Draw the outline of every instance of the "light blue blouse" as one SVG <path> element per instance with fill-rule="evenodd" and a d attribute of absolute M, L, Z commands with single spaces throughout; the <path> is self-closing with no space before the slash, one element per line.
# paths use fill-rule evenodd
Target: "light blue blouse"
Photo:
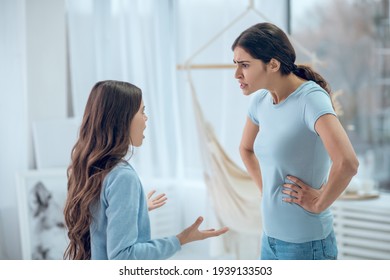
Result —
<path fill-rule="evenodd" d="M 93 220 L 90 226 L 91 242 L 91 259 L 100 259 L 145 260 L 147 259 L 152 260 L 167 259 L 180 250 L 181 246 L 176 236 L 172 236 L 165 238 L 151 240 L 151 234 L 150 223 L 147 206 L 147 202 L 143 188 L 136 171 L 127 162 L 118 164 L 105 178 L 103 184 L 99 203 L 92 208 Z"/>

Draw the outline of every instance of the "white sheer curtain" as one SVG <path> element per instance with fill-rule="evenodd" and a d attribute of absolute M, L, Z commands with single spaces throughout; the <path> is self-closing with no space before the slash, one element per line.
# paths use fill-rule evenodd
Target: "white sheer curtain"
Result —
<path fill-rule="evenodd" d="M 23 0 L 0 0 L 0 82 L 1 86 L 0 95 L 2 101 L 0 104 L 0 127 L 1 131 L 0 144 L 0 153 L 1 157 L 0 162 L 0 259 L 13 259 L 18 258 L 20 249 L 17 204 L 15 174 L 17 171 L 26 170 L 28 166 L 27 134 L 28 136 L 27 115 L 26 75 L 25 74 L 26 68 L 25 61 L 26 57 L 25 42 L 25 5 Z"/>
<path fill-rule="evenodd" d="M 179 135 L 180 121 L 174 84 L 175 69 L 174 54 L 173 14 L 172 1 L 135 0 L 129 1 L 124 0 L 108 1 L 89 1 L 67 0 L 71 74 L 72 94 L 75 116 L 82 116 L 83 111 L 88 94 L 94 83 L 99 80 L 112 79 L 128 81 L 138 86 L 142 89 L 147 114 L 149 118 L 143 147 L 135 152 L 132 161 L 142 175 L 162 178 L 175 177 L 180 173 L 180 151 L 181 147 Z"/>
<path fill-rule="evenodd" d="M 145 141 L 143 147 L 137 151 L 132 161 L 141 175 L 161 178 L 202 179 L 202 168 L 190 92 L 185 72 L 176 70 L 177 64 L 182 64 L 201 47 L 234 19 L 245 11 L 251 3 L 281 27 L 285 27 L 285 0 L 273 2 L 263 0 L 251 1 L 219 0 L 210 1 L 206 0 L 113 0 L 109 1 L 77 0 L 67 0 L 68 13 L 70 69 L 75 116 L 81 116 L 90 89 L 97 80 L 108 79 L 128 80 L 142 88 L 147 112 L 149 118 Z M 242 128 L 245 121 L 249 98 L 243 97 L 233 76 L 234 69 L 225 70 L 194 70 L 193 75 L 199 99 L 206 118 L 212 125 L 222 145 L 235 162 L 242 164 L 237 151 Z M 232 63 L 233 55 L 230 47 L 234 39 L 243 30 L 252 25 L 266 19 L 254 13 L 249 13 L 219 39 L 196 57 L 192 63 Z"/>

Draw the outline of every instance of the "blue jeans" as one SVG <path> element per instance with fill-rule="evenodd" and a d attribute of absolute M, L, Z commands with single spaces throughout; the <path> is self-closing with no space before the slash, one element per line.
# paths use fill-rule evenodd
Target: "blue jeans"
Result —
<path fill-rule="evenodd" d="M 338 252 L 337 247 L 335 235 L 332 229 L 332 231 L 325 239 L 312 241 L 303 243 L 295 243 L 285 242 L 278 239 L 272 238 L 263 233 L 261 248 L 261 259 L 264 260 L 336 260 Z"/>

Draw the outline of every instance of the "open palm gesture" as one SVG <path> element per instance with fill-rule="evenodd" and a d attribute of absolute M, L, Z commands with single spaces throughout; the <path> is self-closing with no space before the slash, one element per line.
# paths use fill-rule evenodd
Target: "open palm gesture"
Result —
<path fill-rule="evenodd" d="M 155 194 L 156 190 L 153 190 L 148 193 L 147 198 L 148 210 L 150 211 L 158 208 L 163 206 L 166 202 L 167 198 L 165 195 L 166 194 L 160 194 L 158 195 L 154 198 L 151 197 Z"/>

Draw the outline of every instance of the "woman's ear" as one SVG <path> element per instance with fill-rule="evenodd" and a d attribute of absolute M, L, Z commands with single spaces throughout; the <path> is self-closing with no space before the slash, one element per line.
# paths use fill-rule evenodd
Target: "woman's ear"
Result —
<path fill-rule="evenodd" d="M 268 66 L 269 70 L 273 72 L 275 72 L 279 71 L 280 67 L 280 62 L 277 60 L 273 58 L 269 61 Z"/>

